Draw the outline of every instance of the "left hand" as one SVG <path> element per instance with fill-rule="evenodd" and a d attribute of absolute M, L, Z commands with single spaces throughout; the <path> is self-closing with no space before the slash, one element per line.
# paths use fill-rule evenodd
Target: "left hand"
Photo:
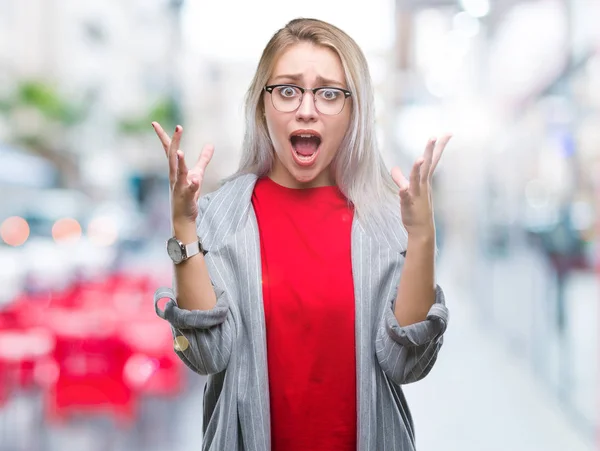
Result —
<path fill-rule="evenodd" d="M 431 187 L 432 176 L 446 146 L 452 135 L 446 134 L 439 138 L 432 138 L 428 141 L 423 155 L 414 164 L 410 176 L 410 181 L 405 177 L 399 167 L 393 167 L 391 174 L 393 179 L 400 189 L 400 202 L 402 221 L 409 236 L 424 236 L 429 237 L 435 235 Z"/>

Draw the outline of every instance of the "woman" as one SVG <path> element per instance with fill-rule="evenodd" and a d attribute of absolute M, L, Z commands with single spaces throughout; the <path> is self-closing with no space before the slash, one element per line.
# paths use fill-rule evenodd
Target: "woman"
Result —
<path fill-rule="evenodd" d="M 203 450 L 330 450 L 393 451 L 414 449 L 413 423 L 400 385 L 420 380 L 431 370 L 442 342 L 448 315 L 441 290 L 434 282 L 435 233 L 430 191 L 431 176 L 450 136 L 429 140 L 423 156 L 414 165 L 408 181 L 396 167 L 390 177 L 376 148 L 372 89 L 366 61 L 357 44 L 340 29 L 318 20 L 297 19 L 276 33 L 264 50 L 246 99 L 246 132 L 240 170 L 215 192 L 198 198 L 204 174 L 214 149 L 206 145 L 193 169 L 188 169 L 179 146 L 183 128 L 177 127 L 171 139 L 157 123 L 153 123 L 169 160 L 174 237 L 168 241 L 169 253 L 174 260 L 176 290 L 159 289 L 155 295 L 156 312 L 172 325 L 177 355 L 194 371 L 209 376 L 205 391 Z M 161 298 L 170 298 L 163 310 L 156 305 Z"/>

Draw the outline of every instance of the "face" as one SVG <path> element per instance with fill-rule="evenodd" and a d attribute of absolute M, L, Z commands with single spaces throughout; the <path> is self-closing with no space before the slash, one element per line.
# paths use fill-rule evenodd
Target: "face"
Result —
<path fill-rule="evenodd" d="M 335 115 L 324 115 L 317 110 L 312 92 L 307 90 L 302 98 L 301 104 L 295 111 L 282 112 L 274 108 L 272 96 L 293 96 L 293 90 L 288 90 L 281 93 L 264 93 L 264 105 L 268 130 L 275 150 L 275 157 L 273 167 L 269 175 L 273 180 L 281 185 L 292 188 L 304 188 L 333 185 L 335 181 L 330 171 L 330 165 L 339 148 L 349 126 L 351 113 L 351 97 L 346 99 L 342 111 Z M 309 89 L 326 86 L 347 89 L 343 68 L 340 60 L 336 53 L 328 48 L 305 42 L 301 42 L 290 47 L 277 59 L 273 72 L 267 85 L 282 84 L 290 84 Z M 330 100 L 331 92 L 319 91 L 317 95 L 317 106 Z"/>

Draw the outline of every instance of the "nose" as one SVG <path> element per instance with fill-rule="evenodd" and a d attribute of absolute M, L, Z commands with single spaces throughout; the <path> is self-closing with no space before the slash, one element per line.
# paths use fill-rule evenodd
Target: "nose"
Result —
<path fill-rule="evenodd" d="M 316 109 L 315 101 L 313 93 L 307 90 L 304 94 L 300 105 L 296 111 L 296 119 L 300 121 L 316 121 L 318 117 L 318 112 Z"/>

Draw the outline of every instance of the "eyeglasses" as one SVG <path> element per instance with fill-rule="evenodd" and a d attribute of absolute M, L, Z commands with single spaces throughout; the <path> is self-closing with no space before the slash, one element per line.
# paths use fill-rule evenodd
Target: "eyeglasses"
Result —
<path fill-rule="evenodd" d="M 264 90 L 271 94 L 272 103 L 274 108 L 278 111 L 285 113 L 294 111 L 298 109 L 302 102 L 304 93 L 308 91 L 312 92 L 315 106 L 318 112 L 325 115 L 337 115 L 343 110 L 346 99 L 353 94 L 349 91 L 344 89 L 332 87 L 322 87 L 309 89 L 289 84 L 265 85 Z"/>

